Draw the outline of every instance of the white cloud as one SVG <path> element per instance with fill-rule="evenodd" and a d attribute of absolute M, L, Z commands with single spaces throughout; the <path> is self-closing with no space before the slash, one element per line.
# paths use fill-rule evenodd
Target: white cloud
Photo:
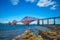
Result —
<path fill-rule="evenodd" d="M 32 3 L 36 0 L 24 0 L 27 2 L 31 2 Z"/>
<path fill-rule="evenodd" d="M 11 0 L 12 5 L 17 5 L 19 2 L 19 0 Z"/>
<path fill-rule="evenodd" d="M 57 5 L 53 5 L 50 9 L 55 10 Z"/>
<path fill-rule="evenodd" d="M 57 2 L 50 0 L 39 0 L 37 4 L 37 6 L 42 7 L 46 7 L 51 6 L 52 9 L 56 9 L 56 5 L 55 7 L 56 3 Z"/>

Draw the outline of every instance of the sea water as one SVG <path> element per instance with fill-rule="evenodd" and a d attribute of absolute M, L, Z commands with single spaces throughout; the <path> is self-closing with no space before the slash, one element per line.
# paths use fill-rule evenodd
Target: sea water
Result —
<path fill-rule="evenodd" d="M 38 34 L 37 29 L 44 30 L 48 31 L 47 30 L 49 31 L 50 30 L 46 27 L 34 25 L 12 25 L 4 24 L 0 24 L 0 40 L 11 40 L 18 35 L 22 35 L 20 34 L 24 33 L 24 31 L 30 28 L 32 29 L 33 33 L 37 34 L 37 32 Z"/>

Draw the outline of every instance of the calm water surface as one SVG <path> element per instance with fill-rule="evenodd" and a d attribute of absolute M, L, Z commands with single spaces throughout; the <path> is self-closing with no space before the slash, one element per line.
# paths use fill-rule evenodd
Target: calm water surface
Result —
<path fill-rule="evenodd" d="M 36 34 L 38 33 L 36 29 L 45 30 L 51 31 L 48 29 L 48 28 L 40 26 L 32 25 L 28 26 L 20 25 L 0 25 L 0 40 L 13 40 L 11 39 L 17 36 L 17 35 L 21 35 L 23 32 L 29 28 L 30 28 L 34 31 L 32 32 Z"/>

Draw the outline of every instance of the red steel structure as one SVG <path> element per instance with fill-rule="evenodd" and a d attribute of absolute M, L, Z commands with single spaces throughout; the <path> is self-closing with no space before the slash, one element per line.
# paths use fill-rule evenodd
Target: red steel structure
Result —
<path fill-rule="evenodd" d="M 36 20 L 36 18 L 27 16 L 25 17 L 20 21 L 25 25 L 30 24 L 32 22 Z"/>
<path fill-rule="evenodd" d="M 13 20 L 12 23 L 13 24 L 15 25 L 17 22 L 16 20 Z"/>
<path fill-rule="evenodd" d="M 56 19 L 59 18 L 60 18 L 60 16 L 56 17 L 46 18 L 41 19 L 33 17 L 32 17 L 27 16 L 22 19 L 23 20 L 18 21 L 14 20 L 11 22 L 8 23 L 11 24 L 15 24 L 19 22 L 23 23 L 25 25 L 29 24 L 34 21 L 37 20 L 37 25 L 40 25 L 40 20 L 42 20 L 42 25 L 44 25 L 44 20 L 47 20 L 47 24 L 48 26 L 50 22 L 48 21 L 51 19 L 53 19 L 54 24 L 53 22 L 54 26 L 56 23 Z"/>
<path fill-rule="evenodd" d="M 14 25 L 19 22 L 21 22 L 25 25 L 27 25 L 36 20 L 36 18 L 27 16 L 22 19 L 23 20 L 18 21 L 14 20 L 11 22 L 8 23 L 10 24 L 14 24 Z"/>

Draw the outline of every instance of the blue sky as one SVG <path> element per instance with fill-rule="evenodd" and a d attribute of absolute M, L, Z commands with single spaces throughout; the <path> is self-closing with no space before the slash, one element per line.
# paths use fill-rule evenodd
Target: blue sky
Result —
<path fill-rule="evenodd" d="M 15 20 L 19 21 L 20 20 L 26 16 L 30 16 L 38 18 L 47 18 L 51 17 L 60 16 L 60 0 L 0 0 L 0 21 L 1 23 L 5 23 L 10 21 Z M 58 22 L 59 22 L 59 21 L 58 20 Z"/>

